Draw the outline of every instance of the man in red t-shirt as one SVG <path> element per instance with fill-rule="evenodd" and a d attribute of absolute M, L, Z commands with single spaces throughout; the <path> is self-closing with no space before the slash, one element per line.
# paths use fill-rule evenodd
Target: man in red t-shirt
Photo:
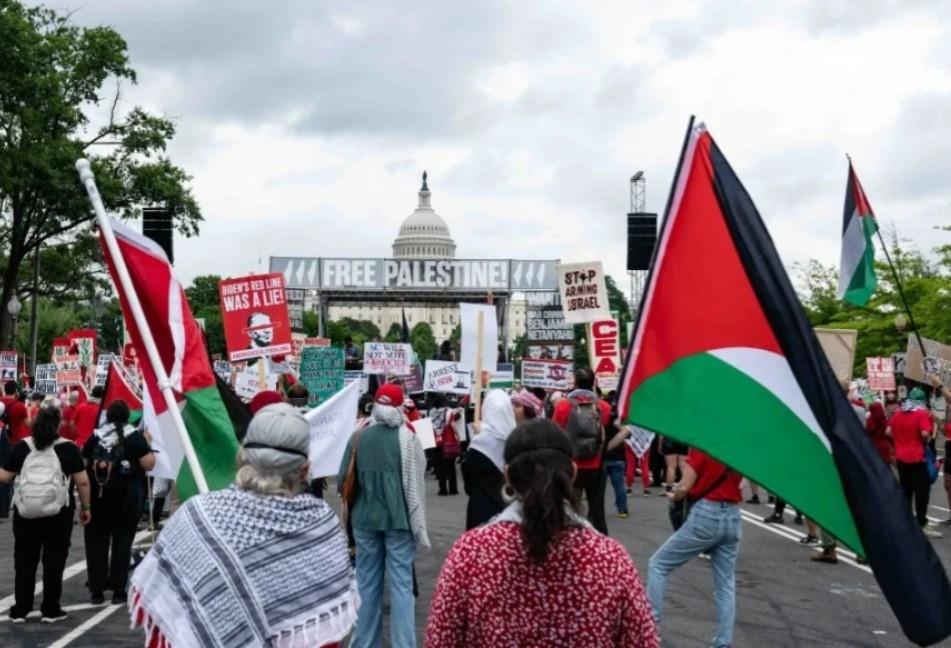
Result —
<path fill-rule="evenodd" d="M 741 532 L 741 516 L 739 507 L 742 497 L 740 488 L 741 476 L 697 449 L 691 447 L 681 481 L 676 490 L 668 495 L 675 504 L 688 497 L 695 502 L 684 524 L 650 558 L 647 594 L 654 612 L 655 621 L 659 624 L 662 611 L 666 579 L 672 571 L 702 553 L 708 553 L 713 563 L 714 585 L 714 597 L 716 605 L 717 629 L 713 642 L 715 646 L 731 646 L 735 618 L 735 571 Z"/>
<path fill-rule="evenodd" d="M 913 497 L 917 521 L 928 536 L 941 537 L 937 531 L 927 529 L 927 513 L 931 482 L 926 461 L 925 448 L 933 432 L 933 421 L 925 406 L 925 392 L 917 387 L 910 390 L 907 400 L 902 405 L 900 410 L 895 412 L 889 421 L 886 434 L 894 440 L 894 455 L 901 485 L 906 501 L 910 508 Z"/>
<path fill-rule="evenodd" d="M 4 394 L 2 401 L 5 407 L 6 416 L 9 428 L 8 432 L 10 443 L 14 444 L 30 436 L 30 429 L 28 423 L 29 417 L 26 405 L 17 398 L 17 384 L 13 381 L 7 381 L 4 386 Z"/>
<path fill-rule="evenodd" d="M 72 419 L 74 427 L 75 436 L 74 441 L 81 449 L 87 440 L 91 437 L 98 424 L 98 419 L 101 401 L 104 391 L 103 387 L 99 386 L 93 388 L 90 398 L 76 405 Z"/>
<path fill-rule="evenodd" d="M 576 459 L 577 474 L 574 483 L 576 490 L 582 492 L 587 502 L 587 517 L 597 531 L 608 534 L 604 509 L 604 495 L 606 484 L 606 477 L 602 465 L 602 453 L 604 445 L 604 431 L 611 421 L 611 407 L 606 401 L 599 399 L 594 391 L 595 376 L 591 368 L 580 368 L 574 374 L 576 388 L 565 398 L 558 400 L 553 410 L 552 421 L 566 431 L 574 406 L 596 402 L 601 412 L 600 422 L 601 426 L 601 435 L 599 443 L 599 450 L 594 457 L 584 460 Z"/>

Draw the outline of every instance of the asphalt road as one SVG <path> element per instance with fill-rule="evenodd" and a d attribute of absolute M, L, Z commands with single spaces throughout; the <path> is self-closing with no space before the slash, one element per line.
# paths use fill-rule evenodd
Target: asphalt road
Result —
<path fill-rule="evenodd" d="M 764 525 L 759 520 L 772 510 L 766 506 L 744 505 L 743 537 L 737 568 L 738 609 L 734 645 L 742 647 L 909 646 L 868 568 L 844 557 L 837 566 L 817 564 L 808 559 L 815 550 L 798 544 L 806 529 L 793 524 L 792 510 L 787 513 L 785 526 Z M 13 539 L 9 520 L 0 524 L 0 553 L 5 568 L 0 573 L 0 647 L 141 647 L 144 638 L 140 630 L 129 630 L 129 615 L 123 606 L 89 606 L 86 589 L 82 531 L 74 526 L 73 544 L 67 566 L 62 605 L 71 613 L 68 619 L 55 625 L 40 625 L 38 616 L 21 625 L 10 624 L 5 615 L 13 597 Z M 714 606 L 712 598 L 712 577 L 709 563 L 698 559 L 683 567 L 669 579 L 662 633 L 665 647 L 706 646 L 714 631 Z M 429 477 L 427 508 L 433 549 L 419 552 L 417 566 L 420 595 L 416 618 L 421 644 L 431 595 L 440 566 L 453 541 L 460 535 L 464 521 L 465 496 L 435 497 L 435 482 Z M 631 517 L 622 521 L 613 514 L 613 497 L 608 486 L 609 532 L 626 546 L 646 579 L 647 558 L 670 535 L 665 500 L 656 494 L 644 498 L 637 489 L 630 505 Z M 951 517 L 940 479 L 933 490 L 931 514 L 936 520 Z M 947 528 L 944 538 L 932 540 L 945 566 L 951 563 L 951 528 Z M 141 533 L 141 542 L 148 543 L 147 534 Z"/>

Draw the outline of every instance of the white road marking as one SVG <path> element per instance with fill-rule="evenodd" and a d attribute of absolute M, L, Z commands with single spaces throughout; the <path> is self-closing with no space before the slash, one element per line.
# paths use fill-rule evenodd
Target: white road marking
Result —
<path fill-rule="evenodd" d="M 109 605 L 101 611 L 55 642 L 50 644 L 49 648 L 64 648 L 110 616 L 125 605 Z"/>
<path fill-rule="evenodd" d="M 86 570 L 86 561 L 84 559 L 67 567 L 64 571 L 62 580 L 65 581 Z M 12 594 L 0 600 L 0 613 L 2 613 L 14 604 L 16 596 Z M 133 542 L 134 545 L 150 535 L 150 531 L 146 529 L 137 533 Z M 35 596 L 39 596 L 43 592 L 42 580 L 37 580 L 35 587 Z"/>

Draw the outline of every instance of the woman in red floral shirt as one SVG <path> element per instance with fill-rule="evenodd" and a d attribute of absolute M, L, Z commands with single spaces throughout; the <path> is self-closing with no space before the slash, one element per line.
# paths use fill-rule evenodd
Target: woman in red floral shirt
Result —
<path fill-rule="evenodd" d="M 537 647 L 559 646 L 656 648 L 660 642 L 643 586 L 631 558 L 619 543 L 598 533 L 577 511 L 579 504 L 571 484 L 575 475 L 571 443 L 565 433 L 548 419 L 525 421 L 511 434 L 505 445 L 506 489 L 516 497 L 504 512 L 482 527 L 468 531 L 454 545 L 442 569 L 433 598 L 425 642 L 429 648 L 498 646 Z"/>

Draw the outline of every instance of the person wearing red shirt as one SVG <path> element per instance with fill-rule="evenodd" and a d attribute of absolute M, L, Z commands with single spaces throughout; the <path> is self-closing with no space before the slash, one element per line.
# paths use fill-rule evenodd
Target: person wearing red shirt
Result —
<path fill-rule="evenodd" d="M 902 405 L 900 410 L 894 413 L 889 422 L 886 432 L 894 441 L 894 454 L 899 475 L 899 480 L 907 502 L 910 508 L 913 497 L 917 521 L 928 536 L 941 537 L 937 532 L 927 528 L 927 513 L 931 483 L 926 462 L 925 447 L 933 433 L 933 421 L 925 406 L 925 392 L 917 387 L 910 390 L 908 398 Z"/>
<path fill-rule="evenodd" d="M 695 502 L 685 522 L 650 558 L 647 594 L 653 608 L 655 620 L 660 623 L 667 577 L 673 571 L 701 553 L 708 553 L 712 561 L 717 622 L 717 630 L 713 640 L 713 646 L 731 646 L 736 613 L 735 578 L 737 557 L 741 535 L 741 517 L 739 504 L 742 500 L 740 485 L 742 476 L 729 470 L 723 465 L 697 449 L 691 447 L 683 472 L 683 476 L 676 490 L 668 495 L 675 504 L 688 497 Z"/>
<path fill-rule="evenodd" d="M 876 450 L 885 463 L 892 465 L 894 462 L 894 456 L 891 439 L 887 436 L 886 432 L 888 425 L 888 421 L 886 411 L 884 405 L 879 402 L 874 402 L 869 406 L 868 415 L 866 422 L 866 431 Z"/>
<path fill-rule="evenodd" d="M 79 447 L 83 447 L 98 426 L 98 421 L 101 402 L 104 392 L 103 387 L 99 386 L 93 388 L 89 399 L 77 404 L 74 411 L 72 419 L 75 437 L 74 441 Z"/>
<path fill-rule="evenodd" d="M 5 408 L 9 430 L 9 439 L 11 444 L 15 444 L 20 441 L 25 439 L 30 436 L 29 419 L 29 414 L 25 404 L 17 398 L 17 384 L 13 381 L 7 381 L 4 386 L 4 396 L 2 399 Z"/>
<path fill-rule="evenodd" d="M 515 500 L 489 523 L 467 531 L 453 546 L 441 570 L 433 595 L 424 644 L 429 648 L 467 648 L 471 646 L 579 646 L 659 648 L 660 641 L 637 569 L 622 544 L 595 531 L 578 512 L 579 502 L 572 484 L 574 446 L 566 434 L 549 420 L 536 418 L 519 425 L 506 439 L 503 452 L 506 488 Z"/>
<path fill-rule="evenodd" d="M 576 459 L 577 474 L 574 484 L 579 493 L 583 493 L 587 503 L 587 518 L 597 530 L 604 534 L 608 533 L 604 509 L 604 496 L 606 484 L 606 476 L 602 466 L 603 454 L 600 450 L 593 458 L 585 460 Z M 603 450 L 604 438 L 603 434 L 611 419 L 611 408 L 607 402 L 598 398 L 594 391 L 595 376 L 591 368 L 581 368 L 574 372 L 575 388 L 568 396 L 557 401 L 552 416 L 552 421 L 563 429 L 567 429 L 569 419 L 576 405 L 596 402 L 601 412 L 601 440 L 600 445 Z"/>
<path fill-rule="evenodd" d="M 67 402 L 61 409 L 61 425 L 59 435 L 63 438 L 76 442 L 76 432 L 74 418 L 75 413 L 79 399 L 78 391 L 72 391 L 68 393 Z"/>

